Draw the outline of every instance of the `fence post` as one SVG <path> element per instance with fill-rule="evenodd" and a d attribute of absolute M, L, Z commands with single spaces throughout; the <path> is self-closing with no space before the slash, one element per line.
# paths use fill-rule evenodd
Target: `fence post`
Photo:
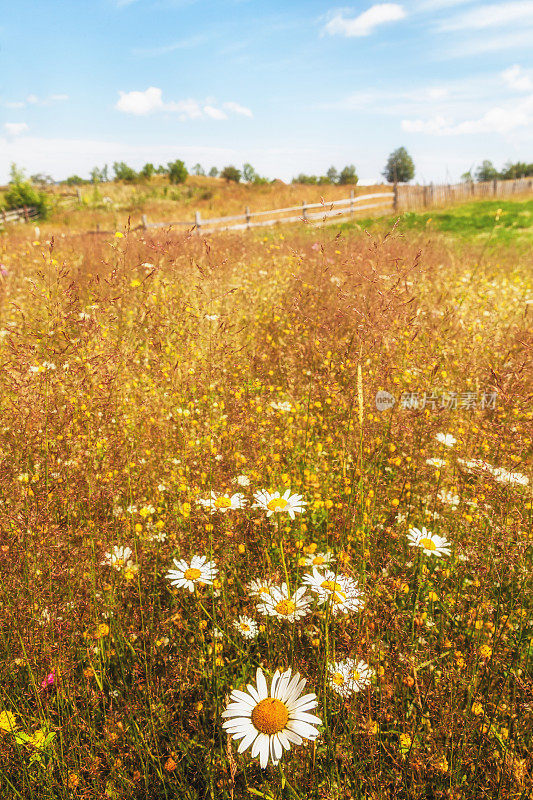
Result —
<path fill-rule="evenodd" d="M 143 229 L 145 230 L 148 228 L 148 224 L 146 215 L 144 213 L 141 218 L 142 224 Z"/>
<path fill-rule="evenodd" d="M 428 187 L 424 185 L 423 190 L 423 203 L 425 208 L 427 208 L 429 203 L 429 194 Z"/>
<path fill-rule="evenodd" d="M 245 207 L 246 224 L 248 229 L 250 228 L 250 222 L 251 218 L 249 205 Z"/>
<path fill-rule="evenodd" d="M 197 233 L 200 233 L 201 223 L 201 219 L 200 212 L 196 210 L 195 215 L 195 226 L 197 230 Z"/>
<path fill-rule="evenodd" d="M 497 196 L 497 179 L 494 179 L 493 182 L 493 192 L 494 196 Z"/>
<path fill-rule="evenodd" d="M 350 214 L 352 215 L 354 212 L 354 189 L 350 189 Z"/>
<path fill-rule="evenodd" d="M 29 216 L 27 208 L 25 204 L 23 207 L 24 217 L 26 223 L 29 222 Z"/>
<path fill-rule="evenodd" d="M 302 212 L 303 220 L 306 221 L 307 221 L 307 208 L 306 203 L 307 202 L 303 201 L 302 206 Z"/>
<path fill-rule="evenodd" d="M 398 186 L 396 181 L 395 180 L 393 187 L 393 207 L 394 213 L 397 213 L 398 209 Z"/>

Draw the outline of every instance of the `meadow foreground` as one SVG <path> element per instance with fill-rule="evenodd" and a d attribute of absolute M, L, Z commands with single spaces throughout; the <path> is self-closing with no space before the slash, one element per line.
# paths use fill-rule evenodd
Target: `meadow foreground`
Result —
<path fill-rule="evenodd" d="M 425 233 L 341 233 L 329 228 L 212 237 L 120 230 L 113 236 L 58 235 L 53 241 L 32 240 L 29 226 L 0 237 L 1 483 L 0 784 L 3 798 L 343 798 L 513 798 L 526 800 L 533 786 L 532 533 L 531 453 L 531 259 L 522 251 L 484 249 L 482 242 L 456 244 Z"/>

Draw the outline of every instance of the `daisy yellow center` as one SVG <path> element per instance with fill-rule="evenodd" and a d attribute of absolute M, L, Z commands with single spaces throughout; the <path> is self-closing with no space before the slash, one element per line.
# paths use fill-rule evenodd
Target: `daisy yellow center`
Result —
<path fill-rule="evenodd" d="M 241 623 L 241 629 L 246 632 L 250 631 L 250 626 L 246 623 L 242 622 L 244 623 Z"/>
<path fill-rule="evenodd" d="M 230 508 L 232 503 L 231 504 L 231 499 L 228 497 L 218 497 L 215 502 L 215 507 L 218 508 Z"/>
<path fill-rule="evenodd" d="M 422 537 L 419 542 L 419 545 L 425 549 L 430 550 L 437 550 L 435 542 L 431 539 L 427 537 Z"/>
<path fill-rule="evenodd" d="M 320 555 L 319 555 L 315 557 L 314 557 L 312 561 L 313 565 L 320 565 L 324 563 L 325 561 L 324 557 Z"/>
<path fill-rule="evenodd" d="M 288 616 L 293 613 L 296 609 L 296 604 L 292 600 L 288 599 L 284 599 L 276 604 L 275 609 L 279 614 Z"/>
<path fill-rule="evenodd" d="M 273 735 L 284 729 L 289 719 L 289 715 L 287 707 L 280 701 L 274 698 L 268 697 L 257 704 L 253 710 L 251 716 L 252 722 L 256 729 L 262 733 L 269 735 Z"/>
<path fill-rule="evenodd" d="M 338 672 L 333 675 L 332 681 L 335 685 L 339 686 L 343 686 L 345 682 L 345 679 L 342 673 Z"/>
<path fill-rule="evenodd" d="M 258 593 L 261 594 L 270 594 L 269 588 L 266 586 L 262 586 L 258 589 Z"/>
<path fill-rule="evenodd" d="M 342 592 L 340 584 L 330 580 L 326 580 L 321 583 L 321 588 L 325 589 L 333 593 L 338 593 L 344 596 L 344 593 Z"/>
<path fill-rule="evenodd" d="M 356 670 L 358 669 L 353 669 L 351 673 L 351 677 L 355 680 L 357 681 L 360 680 L 360 673 Z"/>
<path fill-rule="evenodd" d="M 201 570 L 194 568 L 191 567 L 184 571 L 184 578 L 187 580 L 191 580 L 193 581 L 198 579 L 201 575 Z"/>
<path fill-rule="evenodd" d="M 343 591 L 338 591 L 332 595 L 332 602 L 335 603 L 340 603 L 342 604 L 346 599 L 346 595 Z"/>
<path fill-rule="evenodd" d="M 282 498 L 272 498 L 267 504 L 267 508 L 271 511 L 279 511 L 283 510 L 287 507 L 288 503 L 286 499 Z"/>

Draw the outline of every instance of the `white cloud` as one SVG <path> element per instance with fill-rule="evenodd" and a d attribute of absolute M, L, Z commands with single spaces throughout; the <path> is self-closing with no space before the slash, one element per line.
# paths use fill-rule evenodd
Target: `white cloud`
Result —
<path fill-rule="evenodd" d="M 530 76 L 524 72 L 523 68 L 520 65 L 516 64 L 501 72 L 501 76 L 508 87 L 517 91 L 531 91 L 533 88 L 533 82 Z"/>
<path fill-rule="evenodd" d="M 3 104 L 6 108 L 17 109 L 24 108 L 28 105 L 48 106 L 52 103 L 64 101 L 68 100 L 69 98 L 67 94 L 53 94 L 42 99 L 33 93 L 27 96 L 25 101 L 8 101 Z"/>
<path fill-rule="evenodd" d="M 136 115 L 145 115 L 157 110 L 164 110 L 164 105 L 162 99 L 162 89 L 154 87 L 150 87 L 144 91 L 119 92 L 120 97 L 116 105 L 117 110 Z"/>
<path fill-rule="evenodd" d="M 429 119 L 402 120 L 401 126 L 404 131 L 411 133 L 420 133 L 443 136 L 483 134 L 496 134 L 505 135 L 519 128 L 529 127 L 533 126 L 533 94 L 523 100 L 506 106 L 496 106 L 486 111 L 481 117 L 456 123 L 450 119 L 440 115 Z"/>
<path fill-rule="evenodd" d="M 167 45 L 163 45 L 145 48 L 134 48 L 132 51 L 133 55 L 144 57 L 156 57 L 184 49 L 189 49 L 197 46 L 207 41 L 207 37 L 204 35 L 195 35 Z"/>
<path fill-rule="evenodd" d="M 29 130 L 29 126 L 23 122 L 21 123 L 5 123 L 4 128 L 9 136 L 19 136 L 23 133 Z"/>
<path fill-rule="evenodd" d="M 452 31 L 478 29 L 484 29 L 518 22 L 522 29 L 533 21 L 533 0 L 515 0 L 511 2 L 506 2 L 489 5 L 485 3 L 463 13 L 442 22 L 439 27 L 444 31 Z"/>
<path fill-rule="evenodd" d="M 203 109 L 204 113 L 209 117 L 219 120 L 227 119 L 227 116 L 224 111 L 210 105 L 205 105 Z"/>
<path fill-rule="evenodd" d="M 179 101 L 163 102 L 162 89 L 155 87 L 150 87 L 144 91 L 119 92 L 120 97 L 115 106 L 117 110 L 127 113 L 142 116 L 157 112 L 174 112 L 179 114 L 179 118 L 183 121 L 208 117 L 217 120 L 224 120 L 228 118 L 226 111 L 239 115 L 252 116 L 251 110 L 235 102 L 230 101 L 222 104 L 222 108 L 215 106 L 211 100 L 207 99 L 202 102 L 192 98 Z"/>
<path fill-rule="evenodd" d="M 223 102 L 223 107 L 229 111 L 243 116 L 252 117 L 253 115 L 252 111 L 248 108 L 241 105 L 235 102 Z"/>
<path fill-rule="evenodd" d="M 333 16 L 326 25 L 323 32 L 333 35 L 341 35 L 347 37 L 361 37 L 369 35 L 376 27 L 385 23 L 403 19 L 406 15 L 402 6 L 395 3 L 383 3 L 374 5 L 356 17 L 352 18 L 346 17 L 342 11 Z"/>

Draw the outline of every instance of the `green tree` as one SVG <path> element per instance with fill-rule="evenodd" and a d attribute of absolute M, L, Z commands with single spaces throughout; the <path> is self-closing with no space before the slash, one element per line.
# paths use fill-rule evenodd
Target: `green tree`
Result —
<path fill-rule="evenodd" d="M 155 166 L 151 163 L 146 163 L 143 167 L 139 173 L 139 177 L 140 177 L 146 180 L 150 180 L 155 172 Z"/>
<path fill-rule="evenodd" d="M 327 177 L 332 184 L 334 184 L 338 182 L 339 178 L 339 174 L 335 167 L 331 166 L 328 170 L 326 174 Z"/>
<path fill-rule="evenodd" d="M 242 170 L 242 174 L 243 180 L 247 183 L 253 183 L 258 176 L 254 169 L 252 165 L 248 163 L 244 163 Z"/>
<path fill-rule="evenodd" d="M 168 173 L 169 179 L 172 184 L 176 184 L 183 183 L 187 180 L 188 172 L 183 161 L 181 160 L 176 160 L 173 162 L 168 162 Z"/>
<path fill-rule="evenodd" d="M 388 159 L 384 170 L 382 174 L 389 183 L 408 183 L 414 176 L 415 172 L 415 168 L 413 160 L 404 147 L 400 147 L 391 153 Z"/>
<path fill-rule="evenodd" d="M 89 182 L 76 174 L 75 175 L 70 176 L 64 181 L 67 186 L 80 186 Z"/>
<path fill-rule="evenodd" d="M 205 171 L 201 164 L 197 163 L 193 166 L 192 170 L 193 174 L 197 176 L 205 176 Z"/>
<path fill-rule="evenodd" d="M 10 170 L 10 181 L 8 190 L 5 192 L 4 197 L 5 204 L 8 209 L 15 209 L 24 207 L 24 206 L 37 208 L 40 216 L 44 218 L 47 216 L 50 210 L 50 198 L 45 192 L 37 190 L 26 178 L 24 170 L 18 168 L 16 164 L 12 162 Z"/>
<path fill-rule="evenodd" d="M 310 185 L 314 185 L 318 184 L 319 178 L 315 175 L 308 175 L 301 173 L 295 177 L 292 182 L 298 184 Z"/>
<path fill-rule="evenodd" d="M 358 182 L 358 178 L 355 167 L 354 165 L 346 165 L 341 171 L 338 178 L 338 183 L 341 185 L 356 185 Z"/>
<path fill-rule="evenodd" d="M 227 181 L 231 181 L 239 183 L 241 179 L 241 171 L 232 165 L 227 166 L 221 171 L 220 176 Z"/>
<path fill-rule="evenodd" d="M 113 162 L 113 168 L 115 175 L 115 179 L 120 181 L 129 182 L 133 182 L 138 179 L 138 175 L 134 169 L 129 166 L 124 162 Z"/>
<path fill-rule="evenodd" d="M 216 178 L 218 176 L 219 172 L 218 168 L 214 166 L 209 170 L 208 176 Z"/>
<path fill-rule="evenodd" d="M 499 176 L 498 170 L 494 167 L 493 163 L 489 160 L 484 160 L 480 166 L 476 171 L 475 177 L 478 182 L 489 182 L 498 178 Z"/>

